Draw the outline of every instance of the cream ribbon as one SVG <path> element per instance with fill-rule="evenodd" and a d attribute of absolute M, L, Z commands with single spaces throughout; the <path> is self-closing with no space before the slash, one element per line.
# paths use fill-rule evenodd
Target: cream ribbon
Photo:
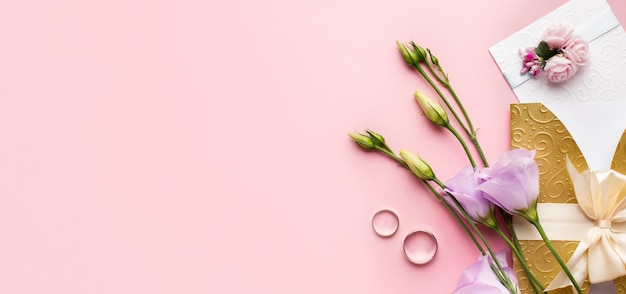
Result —
<path fill-rule="evenodd" d="M 577 283 L 581 286 L 587 276 L 592 284 L 604 282 L 626 275 L 626 231 L 620 228 L 626 221 L 626 176 L 613 170 L 594 172 L 587 170 L 579 174 L 568 159 L 567 168 L 571 178 L 578 203 L 585 215 L 594 222 L 594 226 L 588 229 L 575 250 L 567 265 Z M 561 270 L 546 289 L 548 291 L 571 285 L 570 281 L 565 273 Z"/>

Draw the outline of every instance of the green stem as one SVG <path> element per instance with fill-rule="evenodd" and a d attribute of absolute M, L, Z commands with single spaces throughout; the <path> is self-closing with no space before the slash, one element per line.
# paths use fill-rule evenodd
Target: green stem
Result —
<path fill-rule="evenodd" d="M 489 167 L 489 166 L 488 162 L 476 137 L 475 132 L 474 130 L 470 136 L 470 139 L 475 147 L 483 163 L 484 167 Z"/>
<path fill-rule="evenodd" d="M 482 255 L 486 255 L 485 251 L 465 223 L 458 215 L 457 213 L 450 205 L 427 181 L 423 181 L 424 183 L 429 189 L 437 198 L 449 211 L 461 225 L 463 229 L 470 238 Z"/>
<path fill-rule="evenodd" d="M 495 253 L 493 251 L 488 242 L 480 230 L 476 226 L 474 222 L 462 206 L 454 196 L 447 193 L 453 201 L 458 210 L 462 215 L 467 222 L 476 233 L 483 243 L 487 249 L 498 269 L 503 275 L 504 280 L 500 280 L 508 287 L 511 283 L 509 276 L 505 273 L 503 268 L 497 258 Z M 445 189 L 445 185 L 437 178 L 433 179 L 433 180 L 437 185 L 443 189 Z"/>
<path fill-rule="evenodd" d="M 470 151 L 467 145 L 463 139 L 460 135 L 453 127 L 453 126 L 448 123 L 444 127 L 447 129 L 455 136 L 462 146 L 472 166 L 472 167 L 476 167 L 476 164 Z"/>
<path fill-rule="evenodd" d="M 435 91 L 444 103 L 451 113 L 455 119 L 463 129 L 465 132 L 469 134 L 469 132 L 467 128 L 456 112 L 454 108 L 452 108 L 452 107 L 448 100 L 443 93 L 430 77 L 422 68 L 419 64 L 414 67 L 423 77 Z"/>
<path fill-rule="evenodd" d="M 468 129 L 465 129 L 472 142 L 480 156 L 483 163 L 485 167 L 489 166 L 486 158 L 483 151 L 476 137 L 476 132 L 471 121 L 471 119 L 460 99 L 452 87 L 449 82 L 444 84 L 454 99 L 462 113 L 468 125 Z M 469 128 L 472 132 L 467 132 Z"/>
<path fill-rule="evenodd" d="M 439 75 L 440 74 L 444 75 L 445 78 L 445 74 L 440 70 L 438 75 L 438 73 L 434 70 L 434 69 L 431 64 L 428 60 L 425 60 L 424 63 L 426 63 L 427 66 L 432 75 L 443 85 L 447 87 L 447 86 L 449 83 L 450 82 L 443 78 Z"/>
<path fill-rule="evenodd" d="M 530 283 L 534 290 L 536 294 L 543 293 L 544 288 L 543 286 L 536 276 L 533 274 L 521 253 L 517 247 L 499 227 L 495 225 L 492 229 L 496 231 L 499 236 L 505 241 L 520 262 L 530 281 Z"/>
<path fill-rule="evenodd" d="M 470 117 L 462 103 L 460 99 L 454 90 L 442 69 L 438 67 L 438 74 L 432 66 L 430 62 L 426 61 L 425 62 L 428 68 L 431 73 L 451 94 L 462 113 L 464 117 L 468 127 L 465 129 L 466 133 L 470 138 L 477 151 L 478 152 L 485 167 L 489 166 L 483 151 L 476 137 L 476 132 L 474 128 Z M 439 76 L 443 74 L 443 77 Z M 456 117 L 458 121 L 458 117 L 454 116 Z"/>
<path fill-rule="evenodd" d="M 572 284 L 576 290 L 578 294 L 582 294 L 582 290 L 569 270 L 566 264 L 562 259 L 558 253 L 545 233 L 544 229 L 539 221 L 537 217 L 531 217 L 527 215 L 522 215 L 530 222 L 534 225 L 540 234 L 546 245 L 553 255 L 559 264 L 570 280 Z"/>
<path fill-rule="evenodd" d="M 509 278 L 505 272 L 499 272 L 498 268 L 492 263 L 489 263 L 490 267 L 492 271 L 497 277 L 501 284 L 507 288 L 511 294 L 518 294 L 517 288 L 515 286 Z"/>
<path fill-rule="evenodd" d="M 468 223 L 479 237 L 487 249 L 491 257 L 497 268 L 494 272 L 499 278 L 500 281 L 513 293 L 515 293 L 516 289 L 511 289 L 512 283 L 508 275 L 504 271 L 495 254 L 484 236 L 477 227 L 458 201 L 451 194 L 450 197 L 466 221 L 466 222 L 461 219 L 457 213 L 450 205 L 426 180 L 421 180 L 428 188 L 455 218 L 483 256 L 487 254 L 467 225 Z M 389 148 L 382 148 L 377 146 L 374 148 L 401 164 L 404 168 L 408 170 L 408 165 Z M 433 181 L 442 188 L 446 187 L 439 179 L 435 178 Z"/>
<path fill-rule="evenodd" d="M 405 168 L 408 169 L 410 168 L 408 166 L 404 160 L 391 151 L 391 149 L 387 147 L 387 149 L 382 148 L 378 146 L 374 146 L 375 149 L 383 153 L 392 159 L 393 159 Z"/>
<path fill-rule="evenodd" d="M 516 248 L 520 253 L 523 257 L 523 252 L 521 248 L 520 244 L 515 231 L 513 227 L 512 220 L 512 216 L 509 214 L 505 212 L 500 208 L 498 207 L 499 210 L 505 221 L 505 223 L 510 234 L 513 242 Z"/>
<path fill-rule="evenodd" d="M 427 181 L 422 180 L 429 189 L 438 199 L 449 211 L 461 225 L 463 229 L 473 242 L 482 255 L 486 255 L 486 253 L 480 244 L 476 239 L 467 226 L 461 219 L 453 209 L 445 200 Z M 376 149 L 402 165 L 406 169 L 410 171 L 407 164 L 399 157 L 394 153 L 393 153 L 389 147 L 385 148 L 381 148 L 376 145 Z"/>
<path fill-rule="evenodd" d="M 470 117 L 462 103 L 460 99 L 448 81 L 447 83 L 443 85 L 446 87 L 454 99 L 462 113 L 468 125 L 468 128 L 472 131 L 472 135 L 474 132 L 474 129 Z M 471 135 L 469 132 L 468 135 Z"/>

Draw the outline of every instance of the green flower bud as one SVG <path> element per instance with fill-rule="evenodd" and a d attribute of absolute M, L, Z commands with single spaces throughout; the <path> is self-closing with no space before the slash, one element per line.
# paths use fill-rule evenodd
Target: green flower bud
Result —
<path fill-rule="evenodd" d="M 410 152 L 404 149 L 400 150 L 400 155 L 408 166 L 412 173 L 413 173 L 418 177 L 423 180 L 431 180 L 435 179 L 434 173 L 429 165 L 417 155 Z"/>
<path fill-rule="evenodd" d="M 413 50 L 415 53 L 419 61 L 422 62 L 426 60 L 427 55 L 427 51 L 423 48 L 419 46 L 412 41 L 410 43 L 413 48 Z"/>
<path fill-rule="evenodd" d="M 438 58 L 433 55 L 430 50 L 428 50 L 428 55 L 429 53 L 431 61 L 434 65 L 438 66 L 439 64 L 439 62 Z"/>
<path fill-rule="evenodd" d="M 351 132 L 347 134 L 351 139 L 361 147 L 365 149 L 370 149 L 374 148 L 375 145 L 371 138 L 365 135 L 358 133 Z"/>
<path fill-rule="evenodd" d="M 383 147 L 385 146 L 385 140 L 383 136 L 375 132 L 370 130 L 366 130 L 366 131 L 370 136 L 370 138 L 376 146 Z"/>
<path fill-rule="evenodd" d="M 421 108 L 424 113 L 429 120 L 437 125 L 444 126 L 449 125 L 449 120 L 445 111 L 441 105 L 437 102 L 433 100 L 420 91 L 415 91 L 414 96 Z"/>
<path fill-rule="evenodd" d="M 415 52 L 399 41 L 396 42 L 397 48 L 401 54 L 405 61 L 409 66 L 415 67 L 419 61 L 419 59 Z"/>

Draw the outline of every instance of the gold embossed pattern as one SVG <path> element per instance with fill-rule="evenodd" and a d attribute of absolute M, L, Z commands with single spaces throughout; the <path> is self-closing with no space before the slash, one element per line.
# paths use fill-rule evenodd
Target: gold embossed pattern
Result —
<path fill-rule="evenodd" d="M 536 151 L 535 159 L 539 165 L 540 175 L 540 191 L 539 202 L 548 203 L 576 203 L 575 197 L 566 167 L 566 159 L 569 158 L 579 171 L 587 169 L 587 164 L 581 152 L 570 134 L 561 122 L 555 115 L 542 105 L 537 103 L 517 104 L 511 105 L 511 148 L 522 148 Z"/>
<path fill-rule="evenodd" d="M 536 151 L 535 158 L 539 166 L 540 178 L 540 189 L 539 202 L 546 203 L 577 203 L 566 166 L 567 157 L 579 171 L 589 168 L 581 152 L 570 134 L 558 118 L 544 106 L 538 103 L 531 104 L 517 104 L 511 105 L 511 148 L 522 148 Z M 520 240 L 522 251 L 532 271 L 543 284 L 547 285 L 561 269 L 543 241 L 525 240 Z M 577 246 L 578 241 L 564 241 L 554 240 L 553 244 L 564 260 L 568 260 Z M 534 293 L 518 261 L 517 260 L 514 266 L 519 278 L 519 283 L 522 294 Z M 550 293 L 570 293 L 570 289 L 558 289 Z"/>
<path fill-rule="evenodd" d="M 570 134 L 557 117 L 539 102 L 529 104 L 511 104 L 511 148 L 523 148 L 536 151 L 535 159 L 539 165 L 540 175 L 540 190 L 539 203 L 576 203 L 575 194 L 566 167 L 566 158 L 570 159 L 579 172 L 589 168 L 581 152 Z M 543 284 L 547 285 L 561 269 L 542 241 L 528 240 L 520 240 L 522 251 L 532 271 Z M 611 168 L 626 175 L 626 131 L 622 137 L 616 149 Z M 577 245 L 578 241 L 551 240 L 553 244 L 565 261 L 569 260 Z M 514 258 L 514 268 L 518 276 L 521 294 L 534 293 L 518 260 Z M 617 293 L 626 294 L 626 276 L 614 280 Z M 550 292 L 550 294 L 559 294 L 572 293 L 571 288 L 563 288 Z M 587 280 L 582 286 L 583 292 L 588 293 L 589 284 Z"/>
<path fill-rule="evenodd" d="M 611 169 L 615 170 L 621 173 L 626 174 L 626 132 L 624 132 L 619 142 L 614 155 L 611 167 Z M 626 294 L 626 276 L 623 276 L 614 280 L 616 291 L 617 294 Z"/>
<path fill-rule="evenodd" d="M 626 133 L 625 131 L 622 135 L 621 139 L 619 142 L 614 155 L 612 163 L 611 168 L 612 169 L 623 174 L 626 174 Z"/>
<path fill-rule="evenodd" d="M 556 275 L 561 269 L 556 260 L 543 241 L 537 240 L 521 240 L 522 252 L 526 259 L 531 270 L 543 285 L 547 285 Z M 578 244 L 578 241 L 561 241 L 557 240 L 552 242 L 555 248 L 560 254 L 563 259 L 568 260 L 573 254 Z M 524 272 L 519 262 L 515 257 L 514 262 L 514 268 L 518 277 L 519 287 L 523 294 L 530 293 L 534 293 L 529 281 Z M 564 288 L 552 291 L 550 294 L 561 293 L 572 293 L 570 289 Z M 586 281 L 581 287 L 586 294 L 590 285 Z"/>

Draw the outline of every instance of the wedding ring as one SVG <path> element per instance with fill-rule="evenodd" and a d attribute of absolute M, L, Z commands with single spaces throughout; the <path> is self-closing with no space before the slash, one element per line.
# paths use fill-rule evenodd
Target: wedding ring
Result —
<path fill-rule="evenodd" d="M 437 240 L 433 234 L 426 230 L 420 229 L 412 232 L 405 237 L 403 245 L 404 254 L 408 261 L 414 264 L 420 265 L 428 263 L 432 261 L 437 252 L 438 248 Z"/>
<path fill-rule="evenodd" d="M 395 234 L 399 226 L 399 219 L 396 213 L 392 211 L 387 209 L 383 209 L 375 213 L 372 218 L 372 228 L 376 234 L 382 237 L 389 237 Z"/>

